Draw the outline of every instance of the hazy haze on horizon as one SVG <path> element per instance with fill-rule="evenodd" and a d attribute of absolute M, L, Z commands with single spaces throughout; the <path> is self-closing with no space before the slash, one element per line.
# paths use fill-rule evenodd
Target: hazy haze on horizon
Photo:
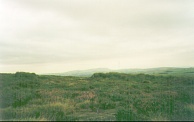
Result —
<path fill-rule="evenodd" d="M 40 73 L 59 72 L 63 72 L 72 70 L 76 70 L 98 68 L 108 68 L 112 69 L 131 68 L 171 67 L 187 67 L 194 66 L 194 0 L 0 0 L 0 72 L 9 72 L 24 71 Z"/>

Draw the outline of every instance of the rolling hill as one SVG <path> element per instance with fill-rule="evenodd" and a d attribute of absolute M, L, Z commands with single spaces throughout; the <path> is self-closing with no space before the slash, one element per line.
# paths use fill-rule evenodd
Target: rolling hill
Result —
<path fill-rule="evenodd" d="M 67 76 L 76 76 L 89 77 L 93 75 L 95 73 L 104 73 L 113 72 L 124 73 L 137 74 L 141 73 L 145 74 L 164 75 L 173 75 L 188 76 L 192 76 L 190 77 L 194 76 L 194 69 L 193 67 L 189 68 L 185 68 L 171 67 L 159 67 L 161 68 L 156 68 L 140 69 L 124 69 L 114 70 L 106 68 L 89 69 L 87 70 L 78 70 L 72 71 L 61 73 L 48 73 L 43 75 L 50 75 Z"/>

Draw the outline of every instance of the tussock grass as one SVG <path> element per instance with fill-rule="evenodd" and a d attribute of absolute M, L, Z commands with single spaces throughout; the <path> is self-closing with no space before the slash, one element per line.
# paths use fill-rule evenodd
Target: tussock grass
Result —
<path fill-rule="evenodd" d="M 138 74 L 108 73 L 97 73 L 88 78 L 59 76 L 41 76 L 31 73 L 19 72 L 15 74 L 0 74 L 0 104 L 0 114 L 1 120 L 26 121 L 53 121 L 66 120 L 70 121 L 81 120 L 115 120 L 122 121 L 126 120 L 130 121 L 139 120 L 151 120 L 155 121 L 162 120 L 194 120 L 194 78 L 192 77 L 152 75 Z"/>

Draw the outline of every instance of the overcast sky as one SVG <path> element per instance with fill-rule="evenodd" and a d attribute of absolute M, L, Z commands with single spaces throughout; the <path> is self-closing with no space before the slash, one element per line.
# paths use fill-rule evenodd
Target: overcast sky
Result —
<path fill-rule="evenodd" d="M 74 70 L 97 68 L 108 68 L 112 69 L 131 68 L 171 67 L 187 67 L 194 66 L 194 0 L 0 0 L 0 72 L 12 72 L 21 71 L 41 73 L 56 72 L 62 72 Z"/>

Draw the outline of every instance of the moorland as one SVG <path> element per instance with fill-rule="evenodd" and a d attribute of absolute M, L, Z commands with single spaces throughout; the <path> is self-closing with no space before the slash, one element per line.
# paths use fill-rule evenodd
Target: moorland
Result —
<path fill-rule="evenodd" d="M 78 121 L 109 120 L 107 121 L 138 120 L 154 120 L 152 121 L 161 120 L 194 120 L 194 81 L 193 68 L 186 69 L 167 69 L 163 70 L 155 69 L 154 72 L 145 72 L 127 73 L 117 72 L 95 73 L 86 77 L 76 76 L 39 75 L 34 73 L 23 72 L 9 73 L 0 73 L 0 116 L 1 120 L 8 120 L 17 121 L 26 120 L 31 121 L 35 120 L 39 121 L 44 120 L 60 121 L 58 120 Z"/>

